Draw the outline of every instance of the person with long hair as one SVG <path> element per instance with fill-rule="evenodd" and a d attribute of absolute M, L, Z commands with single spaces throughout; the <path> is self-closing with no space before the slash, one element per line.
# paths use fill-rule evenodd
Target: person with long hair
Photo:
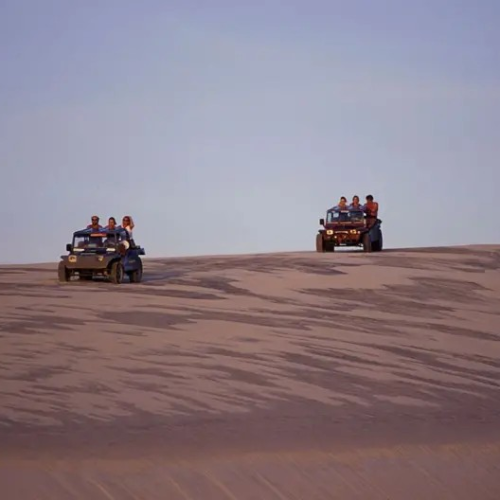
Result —
<path fill-rule="evenodd" d="M 121 226 L 126 230 L 129 232 L 131 239 L 132 237 L 132 232 L 135 226 L 135 225 L 131 216 L 127 215 L 126 215 L 122 218 L 122 222 Z"/>
<path fill-rule="evenodd" d="M 108 221 L 108 225 L 104 228 L 107 229 L 113 230 L 116 229 L 116 219 L 113 217 L 109 217 Z"/>
<path fill-rule="evenodd" d="M 354 195 L 352 199 L 352 203 L 349 206 L 349 210 L 362 210 L 363 207 L 362 206 L 360 203 L 359 196 L 355 195 Z"/>

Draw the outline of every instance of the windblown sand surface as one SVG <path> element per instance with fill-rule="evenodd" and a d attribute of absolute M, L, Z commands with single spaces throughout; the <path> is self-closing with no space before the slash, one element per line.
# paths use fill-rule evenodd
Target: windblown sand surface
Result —
<path fill-rule="evenodd" d="M 61 285 L 56 282 L 56 264 L 0 267 L 0 496 L 1 500 L 48 499 L 249 499 L 500 499 L 500 247 L 480 246 L 373 253 L 294 253 L 248 256 L 147 260 L 142 284 L 70 283 Z"/>

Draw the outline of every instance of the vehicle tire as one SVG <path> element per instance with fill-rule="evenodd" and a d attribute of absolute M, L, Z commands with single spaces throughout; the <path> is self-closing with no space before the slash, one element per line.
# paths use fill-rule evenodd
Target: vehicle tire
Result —
<path fill-rule="evenodd" d="M 372 251 L 377 252 L 381 251 L 383 246 L 382 235 L 383 234 L 379 233 L 378 238 L 375 242 L 372 243 Z"/>
<path fill-rule="evenodd" d="M 368 233 L 365 233 L 363 236 L 362 240 L 363 246 L 363 251 L 366 252 L 371 252 L 372 250 L 372 243 L 370 237 Z"/>
<path fill-rule="evenodd" d="M 72 274 L 70 270 L 66 268 L 66 267 L 63 262 L 60 262 L 58 268 L 58 278 L 59 282 L 66 282 L 70 281 L 71 275 Z"/>
<path fill-rule="evenodd" d="M 109 276 L 110 281 L 115 284 L 119 284 L 123 282 L 124 271 L 123 266 L 120 260 L 115 260 L 117 261 L 112 262 L 110 271 Z"/>
<path fill-rule="evenodd" d="M 131 283 L 137 283 L 141 282 L 143 273 L 143 267 L 142 262 L 143 261 L 139 260 L 139 266 L 137 270 L 129 272 L 128 275 L 129 279 Z"/>
<path fill-rule="evenodd" d="M 316 251 L 319 252 L 325 252 L 325 246 L 323 238 L 321 234 L 317 234 L 316 239 Z"/>
<path fill-rule="evenodd" d="M 383 236 L 381 232 L 380 235 L 378 243 L 378 247 L 377 251 L 382 251 L 383 247 Z"/>

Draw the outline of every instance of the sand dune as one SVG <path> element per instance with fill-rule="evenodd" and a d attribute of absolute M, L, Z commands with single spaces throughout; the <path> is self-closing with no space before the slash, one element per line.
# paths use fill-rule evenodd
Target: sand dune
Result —
<path fill-rule="evenodd" d="M 326 254 L 292 253 L 145 260 L 143 284 L 56 283 L 56 264 L 0 266 L 0 489 L 2 499 L 299 499 L 500 499 L 500 246 L 457 247 Z"/>

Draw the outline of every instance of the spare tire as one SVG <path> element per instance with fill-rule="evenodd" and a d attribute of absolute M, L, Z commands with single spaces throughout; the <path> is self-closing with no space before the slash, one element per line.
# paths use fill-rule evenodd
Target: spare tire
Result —
<path fill-rule="evenodd" d="M 126 240 L 124 240 L 120 242 L 118 246 L 118 250 L 120 254 L 124 255 L 130 247 L 130 243 Z"/>
<path fill-rule="evenodd" d="M 371 239 L 368 233 L 365 233 L 362 238 L 363 248 L 364 252 L 371 252 L 372 250 L 372 244 Z"/>

